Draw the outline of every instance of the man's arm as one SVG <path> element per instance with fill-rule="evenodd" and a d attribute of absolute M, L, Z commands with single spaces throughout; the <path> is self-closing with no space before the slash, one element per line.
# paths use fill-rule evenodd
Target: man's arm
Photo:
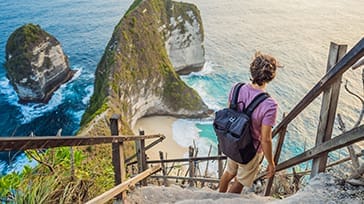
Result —
<path fill-rule="evenodd" d="M 273 175 L 275 171 L 275 163 L 273 158 L 272 149 L 272 126 L 262 125 L 261 133 L 262 137 L 261 143 L 264 155 L 267 161 L 268 161 L 267 178 L 271 178 Z"/>

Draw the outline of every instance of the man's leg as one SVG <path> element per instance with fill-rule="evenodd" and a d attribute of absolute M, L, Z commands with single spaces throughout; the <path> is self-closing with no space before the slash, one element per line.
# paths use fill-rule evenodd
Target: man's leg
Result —
<path fill-rule="evenodd" d="M 229 190 L 229 193 L 236 193 L 240 194 L 242 192 L 243 186 L 239 181 L 236 180 L 238 179 L 235 179 L 232 185 Z"/>
<path fill-rule="evenodd" d="M 219 192 L 226 192 L 229 184 L 231 180 L 236 176 L 232 174 L 231 174 L 226 171 L 225 171 L 222 176 L 219 183 Z"/>

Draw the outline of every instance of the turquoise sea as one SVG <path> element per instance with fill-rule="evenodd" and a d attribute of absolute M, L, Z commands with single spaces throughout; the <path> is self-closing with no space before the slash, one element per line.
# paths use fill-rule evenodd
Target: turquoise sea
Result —
<path fill-rule="evenodd" d="M 79 127 L 79 123 L 93 90 L 94 72 L 114 28 L 132 2 L 131 0 L 90 1 L 80 0 L 30 1 L 18 0 L 10 1 L 0 0 L 0 136 L 18 135 L 27 135 L 33 132 L 37 135 L 55 135 L 61 127 L 63 135 L 73 135 Z M 293 0 L 253 0 L 249 1 L 233 0 L 226 1 L 212 0 L 185 0 L 196 4 L 201 12 L 205 33 L 206 64 L 201 72 L 181 77 L 187 84 L 196 89 L 209 107 L 216 110 L 226 105 L 227 92 L 236 81 L 249 81 L 248 65 L 257 50 L 274 56 L 285 66 L 279 72 L 275 81 L 270 84 L 267 91 L 279 102 L 279 122 L 284 112 L 289 112 L 323 75 L 326 69 L 326 63 L 330 41 L 349 45 L 349 49 L 364 36 L 364 1 L 360 0 L 309 0 L 305 1 Z M 17 28 L 26 23 L 39 24 L 42 28 L 56 37 L 61 43 L 65 52 L 69 57 L 72 69 L 78 70 L 74 79 L 61 87 L 54 95 L 48 105 L 29 104 L 23 106 L 17 102 L 17 97 L 7 78 L 2 64 L 5 60 L 5 45 L 10 34 Z M 289 127 L 282 158 L 288 158 L 301 152 L 313 145 L 317 127 L 321 99 L 319 98 L 302 113 Z M 210 119 L 201 120 L 177 120 L 173 126 L 174 137 L 177 142 L 185 146 L 191 144 L 193 139 L 198 146 L 201 154 L 206 154 L 210 144 L 216 144 Z M 359 101 L 342 91 L 338 113 L 342 114 L 348 128 L 356 122 L 361 109 Z M 19 168 L 26 160 L 22 155 L 11 162 L 8 154 L 4 152 L 1 156 L 2 162 L 0 168 L 3 173 Z M 362 95 L 361 70 L 349 71 L 344 75 L 343 80 L 349 80 L 353 90 Z M 333 158 L 341 157 L 338 154 L 331 154 Z M 336 127 L 335 134 L 341 133 Z M 188 131 L 178 131 L 187 127 Z M 345 149 L 340 154 L 345 155 Z"/>

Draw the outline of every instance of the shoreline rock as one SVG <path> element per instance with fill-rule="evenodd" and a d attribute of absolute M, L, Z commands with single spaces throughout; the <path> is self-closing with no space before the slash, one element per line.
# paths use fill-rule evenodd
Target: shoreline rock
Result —
<path fill-rule="evenodd" d="M 8 40 L 6 47 L 6 57 L 5 68 L 7 72 L 7 76 L 18 95 L 20 103 L 26 103 L 30 102 L 35 103 L 47 103 L 50 99 L 53 93 L 64 83 L 70 80 L 73 76 L 75 71 L 70 70 L 68 58 L 63 51 L 59 41 L 54 37 L 39 27 L 39 25 L 27 24 L 13 31 Z"/>

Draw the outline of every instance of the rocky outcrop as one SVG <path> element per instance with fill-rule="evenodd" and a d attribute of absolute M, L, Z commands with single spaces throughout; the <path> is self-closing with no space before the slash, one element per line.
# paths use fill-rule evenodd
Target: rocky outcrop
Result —
<path fill-rule="evenodd" d="M 141 117 L 152 115 L 171 115 L 179 117 L 203 117 L 208 115 L 208 108 L 204 103 L 196 91 L 186 85 L 175 71 L 168 56 L 165 44 L 165 36 L 166 32 L 162 28 L 169 24 L 171 17 L 170 12 L 178 16 L 183 14 L 178 12 L 186 10 L 171 10 L 176 3 L 169 0 L 156 0 L 142 1 L 138 0 L 133 3 L 128 11 L 115 28 L 112 37 L 107 46 L 104 54 L 97 67 L 96 74 L 94 93 L 90 100 L 90 104 L 82 118 L 81 128 L 87 130 L 87 134 L 108 134 L 108 122 L 104 119 L 115 113 L 122 115 L 123 127 L 123 131 L 128 131 L 135 123 Z M 184 5 L 190 8 L 190 4 L 184 4 L 178 3 L 180 8 Z"/>
<path fill-rule="evenodd" d="M 47 102 L 50 98 L 53 92 L 58 89 L 60 85 L 72 78 L 73 74 L 69 67 L 68 57 L 64 53 L 58 40 L 48 33 L 41 29 L 39 25 L 27 24 L 17 29 L 9 38 L 6 47 L 6 58 L 5 67 L 7 72 L 7 76 L 16 91 L 21 102 Z"/>
<path fill-rule="evenodd" d="M 199 11 L 196 6 L 192 4 L 180 3 L 174 2 L 169 9 L 167 8 L 169 20 L 167 24 L 162 26 L 165 36 L 165 45 L 167 52 L 172 64 L 177 72 L 180 74 L 188 74 L 194 71 L 200 71 L 205 63 L 205 52 L 203 43 L 204 37 L 203 26 Z"/>

